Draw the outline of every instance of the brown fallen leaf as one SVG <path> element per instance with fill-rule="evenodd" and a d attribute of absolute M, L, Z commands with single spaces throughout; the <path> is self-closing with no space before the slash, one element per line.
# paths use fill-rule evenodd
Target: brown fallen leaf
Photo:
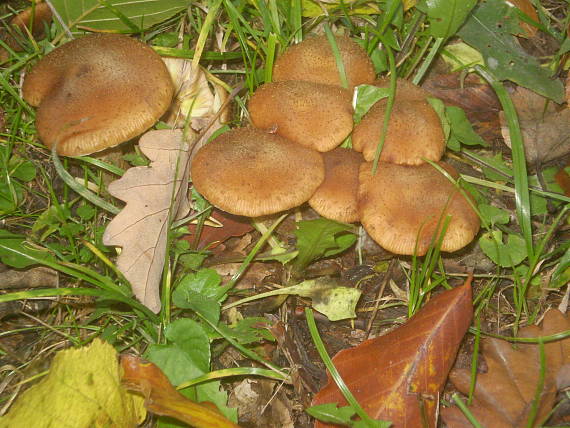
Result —
<path fill-rule="evenodd" d="M 334 364 L 359 403 L 372 418 L 391 421 L 394 428 L 409 427 L 435 427 L 438 402 L 461 341 L 471 322 L 472 317 L 471 278 L 464 285 L 440 294 L 427 303 L 423 309 L 410 319 L 407 323 L 383 336 L 368 340 L 353 348 L 339 352 L 333 359 Z M 346 406 L 346 402 L 334 382 L 329 378 L 329 382 L 314 398 L 313 405 L 335 402 Z M 317 421 L 315 427 L 327 427 L 332 426 Z"/>
<path fill-rule="evenodd" d="M 129 390 L 140 392 L 145 398 L 145 405 L 146 409 L 156 414 L 175 418 L 197 428 L 238 428 L 240 427 L 226 418 L 212 405 L 208 403 L 196 403 L 186 398 L 173 387 L 164 373 L 154 364 L 132 355 L 122 355 L 121 360 L 121 366 L 123 370 L 122 384 Z"/>
<path fill-rule="evenodd" d="M 527 427 L 529 415 L 539 382 L 540 366 L 538 348 L 536 344 L 519 345 L 516 349 L 508 342 L 493 338 L 482 340 L 482 354 L 487 366 L 487 372 L 477 375 L 473 403 L 469 410 L 483 426 L 502 428 L 512 428 Z M 545 344 L 546 369 L 544 383 L 537 412 L 532 426 L 538 426 L 550 412 L 555 402 L 557 389 L 566 388 L 570 383 L 570 338 Z M 570 320 L 559 311 L 551 308 L 546 314 L 540 327 L 531 326 L 520 329 L 520 337 L 533 337 L 546 336 L 570 330 Z M 456 406 L 441 409 L 441 417 L 449 428 L 467 428 L 473 426 Z M 470 369 L 453 369 L 450 375 L 450 380 L 458 390 L 466 394 L 469 390 L 471 379 Z"/>
<path fill-rule="evenodd" d="M 117 260 L 117 267 L 131 283 L 135 296 L 147 307 L 157 313 L 160 309 L 159 287 L 165 259 L 168 227 L 171 221 L 180 218 L 189 211 L 187 196 L 188 180 L 188 146 L 183 140 L 182 131 L 178 130 L 149 131 L 141 137 L 139 144 L 141 150 L 151 161 L 150 167 L 138 167 L 129 169 L 122 178 L 110 184 L 108 188 L 110 194 L 126 202 L 126 206 L 108 225 L 102 238 L 105 245 L 122 247 L 122 251 Z"/>
<path fill-rule="evenodd" d="M 511 96 L 519 119 L 525 150 L 527 163 L 532 164 L 539 162 L 547 162 L 564 156 L 570 153 L 570 108 L 560 107 L 534 92 L 522 87 L 518 87 Z M 501 130 L 506 146 L 511 147 L 510 135 L 504 113 L 500 111 Z"/>
<path fill-rule="evenodd" d="M 566 167 L 561 169 L 556 173 L 555 178 L 557 184 L 562 188 L 565 195 L 570 197 L 570 175 L 566 170 L 570 170 L 570 160 L 566 165 Z"/>
<path fill-rule="evenodd" d="M 232 237 L 239 237 L 253 230 L 251 223 L 248 218 L 227 213 L 216 208 L 214 208 L 211 216 L 221 224 L 221 227 L 217 227 L 206 225 L 203 227 L 198 244 L 198 250 L 207 246 L 211 249 L 215 247 Z M 196 225 L 190 224 L 188 228 L 190 234 L 182 238 L 193 244 L 195 236 Z"/>
<path fill-rule="evenodd" d="M 530 0 L 509 0 L 513 5 L 519 9 L 530 18 L 537 22 L 540 22 L 535 8 Z M 529 38 L 535 36 L 537 32 L 537 28 L 531 25 L 521 21 L 520 26 L 522 30 L 520 36 L 529 37 Z"/>

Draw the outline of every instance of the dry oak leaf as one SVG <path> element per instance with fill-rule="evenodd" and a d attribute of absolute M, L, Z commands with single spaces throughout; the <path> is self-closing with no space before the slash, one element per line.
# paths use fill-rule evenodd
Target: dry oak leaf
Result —
<path fill-rule="evenodd" d="M 110 194 L 126 202 L 126 207 L 108 224 L 103 237 L 104 244 L 122 247 L 121 253 L 117 259 L 117 266 L 130 283 L 136 298 L 156 314 L 160 309 L 159 287 L 165 259 L 169 223 L 183 216 L 190 211 L 187 198 L 188 180 L 188 145 L 184 142 L 181 130 L 162 130 L 148 132 L 141 137 L 139 144 L 141 150 L 151 161 L 150 167 L 137 167 L 129 169 L 122 178 L 110 184 L 109 189 Z"/>
<path fill-rule="evenodd" d="M 76 349 L 69 349 L 58 352 L 52 362 L 47 376 L 20 395 L 8 414 L 0 419 L 0 427 L 7 428 L 29 427 L 34 428 L 98 428 L 109 427 L 134 428 L 144 421 L 146 414 L 142 398 L 127 391 L 120 383 L 120 369 L 115 349 L 109 344 L 97 338 L 89 345 Z"/>
<path fill-rule="evenodd" d="M 122 355 L 121 360 L 121 366 L 123 370 L 122 382 L 128 389 L 142 393 L 145 398 L 145 407 L 150 411 L 159 415 L 168 416 L 175 418 L 197 428 L 239 428 L 239 426 L 224 417 L 212 403 L 196 403 L 183 396 L 169 381 L 165 374 L 154 364 L 132 355 Z"/>
<path fill-rule="evenodd" d="M 404 325 L 384 335 L 364 342 L 356 347 L 339 352 L 332 360 L 349 388 L 366 412 L 373 418 L 392 422 L 394 428 L 436 427 L 439 395 L 443 389 L 461 341 L 472 320 L 472 302 L 471 279 L 467 279 L 464 285 L 442 293 L 432 299 L 414 316 Z M 342 406 L 347 404 L 330 375 L 329 382 L 314 398 L 313 405 L 335 402 Z M 314 427 L 328 427 L 333 425 L 317 422 Z"/>
<path fill-rule="evenodd" d="M 518 116 L 524 144 L 527 163 L 532 164 L 539 162 L 547 162 L 564 156 L 570 153 L 570 108 L 560 107 L 534 92 L 522 87 L 518 87 L 511 96 Z M 510 136 L 504 112 L 500 112 L 501 131 L 506 144 L 510 149 L 511 145 Z"/>
<path fill-rule="evenodd" d="M 483 426 L 498 428 L 512 428 L 527 427 L 529 415 L 539 382 L 540 368 L 538 344 L 519 344 L 516 349 L 507 341 L 491 338 L 482 341 L 482 354 L 487 366 L 487 371 L 477 375 L 473 403 L 469 410 Z M 557 389 L 566 388 L 570 383 L 570 338 L 545 344 L 546 373 L 537 413 L 532 426 L 539 426 L 548 415 L 555 403 Z M 531 326 L 521 329 L 519 336 L 524 337 L 548 336 L 570 330 L 570 320 L 559 311 L 551 308 L 546 314 L 541 326 Z M 473 426 L 456 406 L 441 409 L 441 417 L 449 428 L 467 428 Z M 453 369 L 450 375 L 450 380 L 459 391 L 468 394 L 471 378 L 470 369 Z"/>

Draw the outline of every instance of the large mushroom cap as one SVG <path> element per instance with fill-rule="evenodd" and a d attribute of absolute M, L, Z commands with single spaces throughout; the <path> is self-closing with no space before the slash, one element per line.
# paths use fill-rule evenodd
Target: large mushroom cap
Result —
<path fill-rule="evenodd" d="M 341 85 L 338 68 L 329 41 L 325 35 L 308 38 L 298 44 L 290 47 L 287 51 L 276 60 L 273 72 L 273 81 L 300 80 L 333 85 Z M 375 75 L 373 64 L 364 50 L 347 36 L 337 36 L 335 40 L 341 54 L 348 82 L 350 88 L 362 84 L 369 84 L 373 82 Z"/>
<path fill-rule="evenodd" d="M 199 150 L 193 160 L 191 167 L 192 180 L 196 189 L 215 206 L 232 214 L 254 217 L 271 214 L 298 206 L 307 201 L 324 179 L 324 164 L 320 153 L 292 142 L 282 137 L 251 128 L 242 128 L 226 132 Z"/>
<path fill-rule="evenodd" d="M 338 86 L 320 84 L 312 82 L 296 81 L 284 81 L 265 84 L 257 89 L 250 100 L 248 106 L 251 119 L 255 128 L 274 129 L 277 134 L 295 142 L 322 152 L 331 150 L 342 142 L 352 132 L 353 120 L 352 95 L 349 91 Z"/>
<path fill-rule="evenodd" d="M 425 162 L 423 158 L 434 161 L 440 160 L 445 149 L 445 139 L 440 120 L 437 114 L 426 99 L 429 94 L 421 88 L 399 79 L 395 100 L 391 114 L 387 133 L 381 155 L 380 160 L 405 165 L 418 165 Z M 380 141 L 387 104 L 387 99 L 382 99 L 376 103 L 354 128 L 352 139 L 354 149 L 363 153 L 364 158 L 369 162 L 374 159 L 377 146 Z"/>
<path fill-rule="evenodd" d="M 309 200 L 309 205 L 323 217 L 342 222 L 350 223 L 358 221 L 359 217 L 357 207 L 357 199 L 359 180 L 359 167 L 363 162 L 363 158 L 361 154 L 353 150 L 339 147 L 331 151 L 322 154 L 325 166 L 325 178 L 323 182 Z"/>
<path fill-rule="evenodd" d="M 413 255 L 417 239 L 417 255 L 424 255 L 429 247 L 432 238 L 437 231 L 438 221 L 448 214 L 452 216 L 441 246 L 442 251 L 453 252 L 467 245 L 475 236 L 479 229 L 480 222 L 478 217 L 467 200 L 448 179 L 430 164 L 424 164 L 417 166 L 405 166 L 380 162 L 376 174 L 372 176 L 372 163 L 366 163 L 361 166 L 358 202 L 361 223 L 373 239 L 385 249 L 397 254 Z M 456 178 L 458 173 L 449 165 L 441 162 L 438 164 Z"/>
<path fill-rule="evenodd" d="M 143 43 L 123 35 L 113 34 L 91 34 L 72 41 L 52 51 L 36 64 L 27 75 L 23 85 L 23 96 L 30 104 L 37 106 L 36 125 L 41 140 L 50 148 L 57 142 L 59 154 L 70 156 L 89 154 L 118 144 L 140 134 L 153 125 L 167 109 L 173 96 L 173 84 L 167 69 L 159 55 Z"/>

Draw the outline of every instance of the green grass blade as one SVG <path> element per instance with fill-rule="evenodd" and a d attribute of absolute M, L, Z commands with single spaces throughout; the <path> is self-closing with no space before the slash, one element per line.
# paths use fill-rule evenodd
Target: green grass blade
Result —
<path fill-rule="evenodd" d="M 498 81 L 488 69 L 478 65 L 474 67 L 482 77 L 489 82 L 498 97 L 506 117 L 510 134 L 515 188 L 515 196 L 516 212 L 522 235 L 525 240 L 529 259 L 533 259 L 534 255 L 530 208 L 530 199 L 528 183 L 528 178 L 522 133 L 521 132 L 517 114 L 513 103 L 508 93 L 500 81 Z"/>

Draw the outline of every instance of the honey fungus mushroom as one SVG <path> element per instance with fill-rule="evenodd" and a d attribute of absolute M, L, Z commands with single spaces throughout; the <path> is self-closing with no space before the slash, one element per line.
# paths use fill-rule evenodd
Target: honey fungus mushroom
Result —
<path fill-rule="evenodd" d="M 338 86 L 328 85 L 302 81 L 283 81 L 265 84 L 256 90 L 249 102 L 248 108 L 253 125 L 258 128 L 271 129 L 277 134 L 297 143 L 322 152 L 331 150 L 340 144 L 352 132 L 353 120 L 352 96 L 351 92 Z"/>
<path fill-rule="evenodd" d="M 22 88 L 24 99 L 33 106 L 37 106 L 36 125 L 40 139 L 50 148 L 57 143 L 58 154 L 69 156 L 85 155 L 111 147 L 135 137 L 150 128 L 168 108 L 174 92 L 172 81 L 167 69 L 160 56 L 145 44 L 127 36 L 115 34 L 92 34 L 74 40 L 52 51 L 37 63 L 27 75 Z"/>
<path fill-rule="evenodd" d="M 435 161 L 440 160 L 445 149 L 445 139 L 440 120 L 436 112 L 427 101 L 429 93 L 405 80 L 399 79 L 388 128 L 380 158 L 381 161 L 407 165 L 417 165 L 424 163 L 424 159 Z M 374 159 L 377 147 L 380 141 L 387 104 L 386 98 L 377 102 L 354 128 L 352 139 L 354 149 L 362 153 L 367 162 Z M 389 84 L 385 81 L 376 81 L 375 86 L 385 87 Z"/>
<path fill-rule="evenodd" d="M 363 163 L 360 169 L 360 184 L 358 198 L 358 208 L 361 222 L 368 234 L 383 248 L 396 254 L 413 255 L 415 250 L 417 255 L 425 255 L 434 235 L 439 233 L 438 226 L 442 224 L 445 216 L 449 214 L 451 218 L 441 245 L 441 251 L 451 252 L 461 249 L 473 240 L 480 227 L 479 218 L 465 197 L 446 177 L 430 164 L 426 163 L 418 166 L 408 166 L 379 162 L 376 174 L 372 175 L 372 163 Z M 439 165 L 456 179 L 459 174 L 449 165 L 440 161 Z"/>
<path fill-rule="evenodd" d="M 276 60 L 273 71 L 273 81 L 298 80 L 341 86 L 340 76 L 330 43 L 325 34 L 308 38 L 296 45 L 289 47 L 287 51 Z M 336 36 L 335 40 L 343 62 L 349 87 L 351 89 L 358 85 L 372 83 L 375 78 L 374 66 L 364 50 L 347 36 Z"/>
<path fill-rule="evenodd" d="M 299 206 L 310 198 L 324 179 L 324 165 L 322 157 L 319 152 L 292 142 L 282 137 L 253 128 L 241 128 L 228 131 L 200 149 L 192 161 L 191 168 L 192 181 L 196 189 L 215 206 L 231 214 L 255 217 L 272 214 Z"/>
<path fill-rule="evenodd" d="M 323 182 L 309 200 L 309 204 L 317 213 L 326 218 L 341 222 L 352 223 L 358 221 L 359 217 L 357 203 L 357 198 L 359 182 L 359 169 L 363 161 L 362 155 L 354 150 L 339 147 L 331 151 L 322 154 L 325 166 L 325 178 Z"/>

